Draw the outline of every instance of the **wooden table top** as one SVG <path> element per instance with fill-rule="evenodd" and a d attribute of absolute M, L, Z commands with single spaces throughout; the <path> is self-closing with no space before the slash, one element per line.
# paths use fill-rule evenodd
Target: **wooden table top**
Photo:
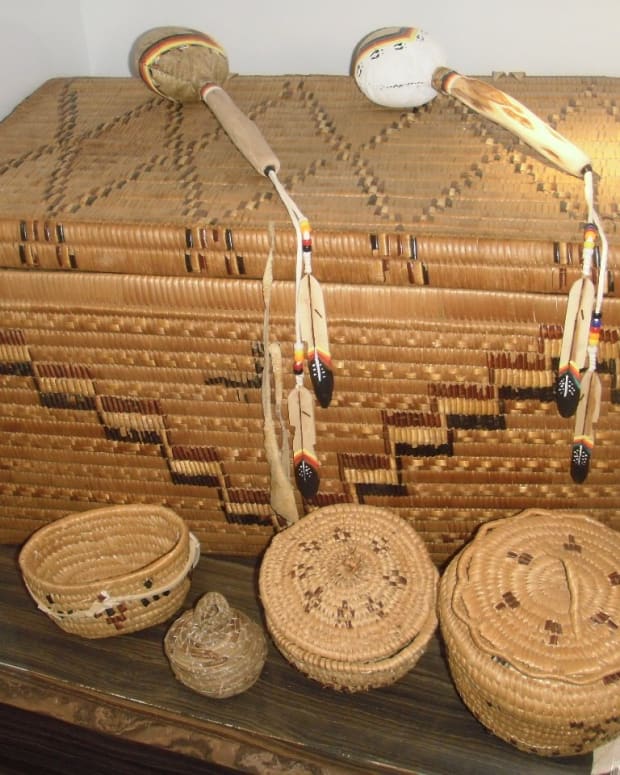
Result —
<path fill-rule="evenodd" d="M 164 624 L 139 633 L 91 641 L 66 634 L 36 608 L 22 584 L 16 561 L 17 548 L 0 546 L 0 702 L 41 713 L 97 731 L 172 750 L 242 772 L 289 773 L 299 775 L 342 775 L 346 773 L 405 773 L 419 775 L 495 775 L 502 773 L 537 775 L 584 775 L 591 772 L 591 755 L 566 759 L 547 759 L 522 753 L 491 735 L 469 713 L 454 690 L 443 658 L 440 639 L 436 636 L 415 669 L 391 687 L 353 695 L 334 692 L 304 677 L 284 660 L 270 641 L 267 662 L 258 682 L 247 692 L 226 700 L 209 699 L 183 686 L 173 677 L 163 650 Z M 207 591 L 219 591 L 235 606 L 260 622 L 261 615 L 256 595 L 256 568 L 248 561 L 203 556 L 195 571 L 186 607 Z"/>

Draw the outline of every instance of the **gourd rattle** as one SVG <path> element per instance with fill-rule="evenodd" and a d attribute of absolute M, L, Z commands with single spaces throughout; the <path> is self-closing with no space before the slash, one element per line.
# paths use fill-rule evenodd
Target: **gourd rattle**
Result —
<path fill-rule="evenodd" d="M 584 232 L 581 277 L 572 284 L 568 297 L 555 391 L 559 413 L 565 417 L 576 415 L 571 454 L 571 477 L 578 482 L 583 482 L 588 474 L 594 440 L 594 427 L 600 410 L 601 386 L 596 368 L 607 270 L 608 246 L 600 219 L 594 207 L 593 173 L 591 161 L 585 153 L 514 98 L 486 82 L 462 75 L 446 66 L 442 49 L 426 32 L 414 27 L 385 27 L 369 33 L 357 44 L 352 59 L 352 73 L 359 88 L 372 102 L 385 107 L 404 109 L 418 107 L 433 100 L 439 92 L 454 97 L 471 109 L 509 130 L 559 168 L 583 180 L 588 214 Z M 595 257 L 600 260 L 596 290 L 591 276 Z"/>
<path fill-rule="evenodd" d="M 233 142 L 258 173 L 267 176 L 270 170 L 279 171 L 281 163 L 254 122 L 238 108 L 222 86 L 229 74 L 228 60 L 224 50 L 217 41 L 205 34 L 190 29 L 171 27 L 162 27 L 150 30 L 138 38 L 132 51 L 132 67 L 149 88 L 164 98 L 181 103 L 203 101 L 212 111 Z"/>
<path fill-rule="evenodd" d="M 360 89 L 373 102 L 386 107 L 408 108 L 417 107 L 429 102 L 440 92 L 455 97 L 470 108 L 497 123 L 517 135 L 549 160 L 571 174 L 582 177 L 587 169 L 591 169 L 591 162 L 587 155 L 518 101 L 486 82 L 462 75 L 444 65 L 445 61 L 442 49 L 427 33 L 417 28 L 395 28 L 389 27 L 372 32 L 360 41 L 354 53 L 353 74 Z"/>
<path fill-rule="evenodd" d="M 209 107 L 231 140 L 258 173 L 269 178 L 286 209 L 295 229 L 297 242 L 294 364 L 295 385 L 288 398 L 289 418 L 294 430 L 293 455 L 296 481 L 302 496 L 312 498 L 319 488 L 318 461 L 314 452 L 314 416 L 312 398 L 303 383 L 304 363 L 307 363 L 316 398 L 324 408 L 331 402 L 334 383 L 325 309 L 321 286 L 312 273 L 312 239 L 309 221 L 301 212 L 278 178 L 280 162 L 256 124 L 239 109 L 223 87 L 229 73 L 227 56 L 221 45 L 211 37 L 199 31 L 180 27 L 157 27 L 142 34 L 134 44 L 131 55 L 132 71 L 139 75 L 149 88 L 164 98 L 180 103 L 201 101 Z"/>

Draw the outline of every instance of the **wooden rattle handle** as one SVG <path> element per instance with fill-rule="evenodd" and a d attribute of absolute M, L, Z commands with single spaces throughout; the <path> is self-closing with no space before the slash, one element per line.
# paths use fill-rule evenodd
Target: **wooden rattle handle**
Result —
<path fill-rule="evenodd" d="M 507 129 L 516 135 L 547 159 L 569 173 L 582 178 L 586 169 L 591 168 L 591 162 L 586 154 L 518 101 L 497 88 L 480 80 L 462 75 L 448 68 L 440 67 L 433 72 L 432 87 L 446 94 L 453 96 L 475 111 Z"/>
<path fill-rule="evenodd" d="M 262 175 L 266 175 L 269 170 L 279 172 L 280 162 L 255 123 L 244 113 L 239 109 L 224 89 L 217 84 L 211 83 L 201 87 L 201 98 L 214 114 L 232 141 L 253 167 Z"/>

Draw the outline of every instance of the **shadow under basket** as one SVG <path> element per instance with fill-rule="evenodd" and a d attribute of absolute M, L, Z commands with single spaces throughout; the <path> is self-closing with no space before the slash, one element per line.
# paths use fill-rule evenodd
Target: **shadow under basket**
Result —
<path fill-rule="evenodd" d="M 437 626 L 436 607 L 438 573 L 421 538 L 407 522 L 387 509 L 364 505 L 335 504 L 312 512 L 275 536 L 263 557 L 259 575 L 259 588 L 268 629 L 277 647 L 286 659 L 307 676 L 330 688 L 352 692 L 386 686 L 398 680 L 413 668 L 424 651 Z"/>
<path fill-rule="evenodd" d="M 439 618 L 454 684 L 468 708 L 491 732 L 522 750 L 546 756 L 567 756 L 587 753 L 620 734 L 620 535 L 590 517 L 575 513 L 531 509 L 511 518 L 487 523 L 449 565 L 441 579 L 439 597 Z"/>
<path fill-rule="evenodd" d="M 65 516 L 39 529 L 26 542 L 19 555 L 19 564 L 26 587 L 40 609 L 64 631 L 87 638 L 101 638 L 138 631 L 163 622 L 176 613 L 183 603 L 189 590 L 191 572 L 199 560 L 200 545 L 181 518 L 173 511 L 165 507 L 135 504 L 94 509 Z"/>

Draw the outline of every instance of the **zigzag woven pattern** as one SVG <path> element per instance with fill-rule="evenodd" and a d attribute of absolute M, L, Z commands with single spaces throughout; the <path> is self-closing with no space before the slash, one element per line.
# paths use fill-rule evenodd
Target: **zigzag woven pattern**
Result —
<path fill-rule="evenodd" d="M 386 505 L 414 523 L 438 563 L 455 552 L 482 521 L 537 506 L 585 511 L 619 529 L 620 306 L 613 292 L 620 171 L 619 78 L 502 78 L 500 84 L 591 154 L 597 173 L 597 201 L 612 247 L 600 358 L 603 398 L 595 462 L 586 484 L 574 485 L 567 470 L 572 426 L 558 415 L 553 396 L 566 292 L 580 272 L 583 207 L 582 182 L 554 169 L 506 133 L 443 97 L 417 112 L 391 112 L 370 105 L 347 77 L 235 77 L 226 86 L 235 100 L 260 126 L 281 160 L 281 178 L 314 227 L 314 270 L 325 288 L 336 377 L 334 400 L 328 410 L 317 408 L 317 450 L 321 465 L 321 489 L 313 503 L 299 503 L 302 511 L 337 501 Z M 202 105 L 179 107 L 153 96 L 141 83 L 127 79 L 58 79 L 45 84 L 0 126 L 0 376 L 0 541 L 20 542 L 36 527 L 65 513 L 103 503 L 162 502 L 181 513 L 206 550 L 256 555 L 271 537 L 268 467 L 263 453 L 261 398 L 263 308 L 260 282 L 269 248 L 269 225 L 275 229 L 275 278 L 271 333 L 291 363 L 295 236 L 269 182 L 251 169 Z"/>

